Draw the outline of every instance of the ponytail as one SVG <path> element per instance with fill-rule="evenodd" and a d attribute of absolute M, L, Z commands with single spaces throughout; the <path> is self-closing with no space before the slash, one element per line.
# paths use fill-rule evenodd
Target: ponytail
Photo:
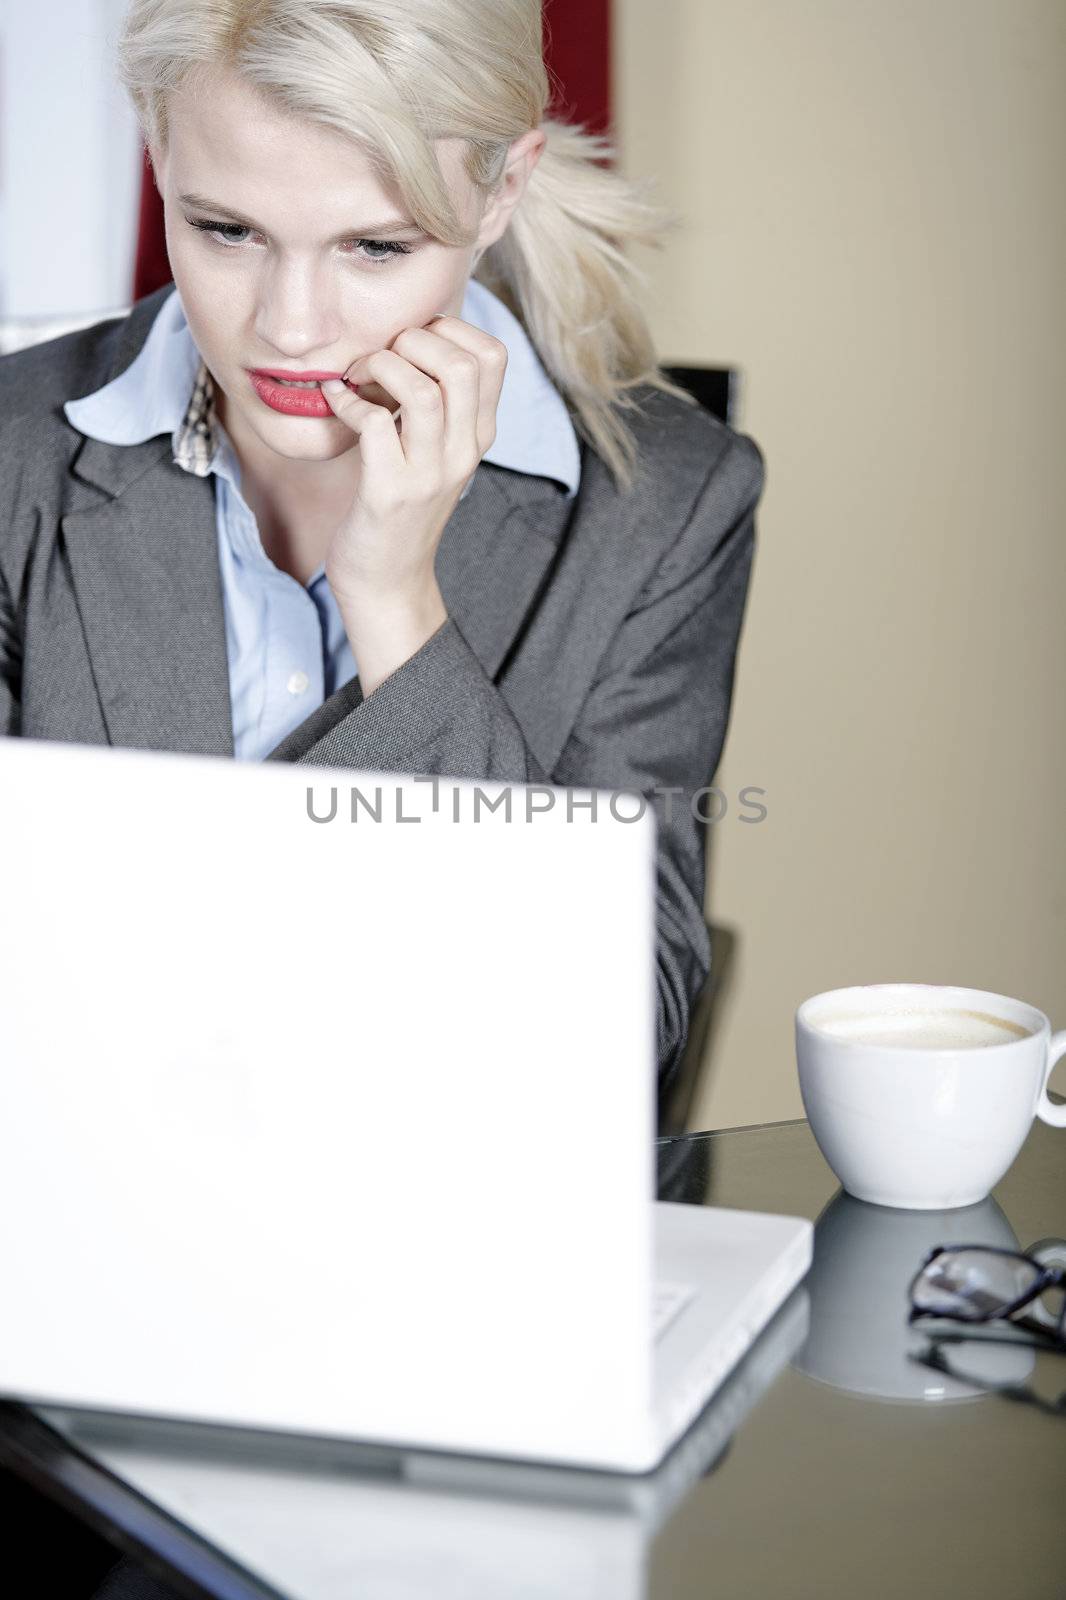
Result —
<path fill-rule="evenodd" d="M 633 243 L 660 248 L 664 232 L 677 225 L 677 218 L 645 195 L 644 187 L 598 163 L 613 152 L 607 140 L 568 124 L 548 119 L 540 124 L 548 139 L 504 234 L 486 250 L 473 275 L 510 307 L 528 333 L 550 377 L 567 402 L 577 432 L 602 456 L 622 488 L 632 487 L 636 442 L 621 413 L 640 409 L 628 391 L 645 384 L 696 403 L 660 371 L 647 321 L 638 301 L 638 289 L 645 277 L 625 252 Z"/>

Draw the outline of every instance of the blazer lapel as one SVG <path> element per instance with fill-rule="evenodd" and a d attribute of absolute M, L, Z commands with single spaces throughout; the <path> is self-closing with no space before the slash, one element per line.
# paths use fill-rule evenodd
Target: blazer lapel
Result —
<path fill-rule="evenodd" d="M 467 497 L 458 504 L 443 532 L 436 559 L 437 580 L 445 603 L 490 678 L 497 678 L 527 616 L 549 580 L 573 504 L 556 482 L 483 463 L 479 468 Z"/>
<path fill-rule="evenodd" d="M 211 483 L 173 465 L 170 436 L 119 447 L 86 438 L 73 463 L 74 475 L 111 496 L 97 505 L 64 514 L 61 524 L 92 667 L 111 744 L 226 756 L 234 755 L 223 606 Z"/>

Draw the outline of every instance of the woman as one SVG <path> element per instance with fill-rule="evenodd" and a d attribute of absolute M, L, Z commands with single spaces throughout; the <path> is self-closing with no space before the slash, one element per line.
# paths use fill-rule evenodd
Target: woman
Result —
<path fill-rule="evenodd" d="M 603 142 L 550 119 L 537 0 L 132 0 L 119 45 L 121 76 L 137 109 L 163 202 L 174 283 L 112 319 L 0 361 L 4 474 L 0 529 L 0 730 L 9 734 L 470 778 L 639 791 L 658 820 L 658 1069 L 665 1087 L 684 1049 L 691 1006 L 711 964 L 703 912 L 705 800 L 723 744 L 764 470 L 757 446 L 713 419 L 659 373 L 624 248 L 657 240 L 668 219 L 602 160 Z"/>

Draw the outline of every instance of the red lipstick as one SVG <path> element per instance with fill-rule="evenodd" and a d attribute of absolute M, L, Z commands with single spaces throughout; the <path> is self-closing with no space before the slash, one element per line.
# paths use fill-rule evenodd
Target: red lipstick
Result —
<path fill-rule="evenodd" d="M 301 371 L 282 369 L 250 369 L 251 382 L 259 398 L 270 408 L 284 414 L 305 417 L 334 417 L 335 414 L 317 385 L 328 379 L 344 377 L 340 372 L 323 370 Z M 303 388 L 291 387 L 279 381 L 287 378 L 291 383 L 302 382 L 317 386 Z"/>

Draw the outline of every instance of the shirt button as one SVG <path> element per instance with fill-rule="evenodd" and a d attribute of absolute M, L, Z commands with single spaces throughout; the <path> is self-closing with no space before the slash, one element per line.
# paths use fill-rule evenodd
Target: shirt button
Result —
<path fill-rule="evenodd" d="M 310 681 L 308 675 L 302 671 L 295 671 L 288 677 L 287 684 L 288 692 L 293 695 L 299 695 L 306 691 Z"/>

